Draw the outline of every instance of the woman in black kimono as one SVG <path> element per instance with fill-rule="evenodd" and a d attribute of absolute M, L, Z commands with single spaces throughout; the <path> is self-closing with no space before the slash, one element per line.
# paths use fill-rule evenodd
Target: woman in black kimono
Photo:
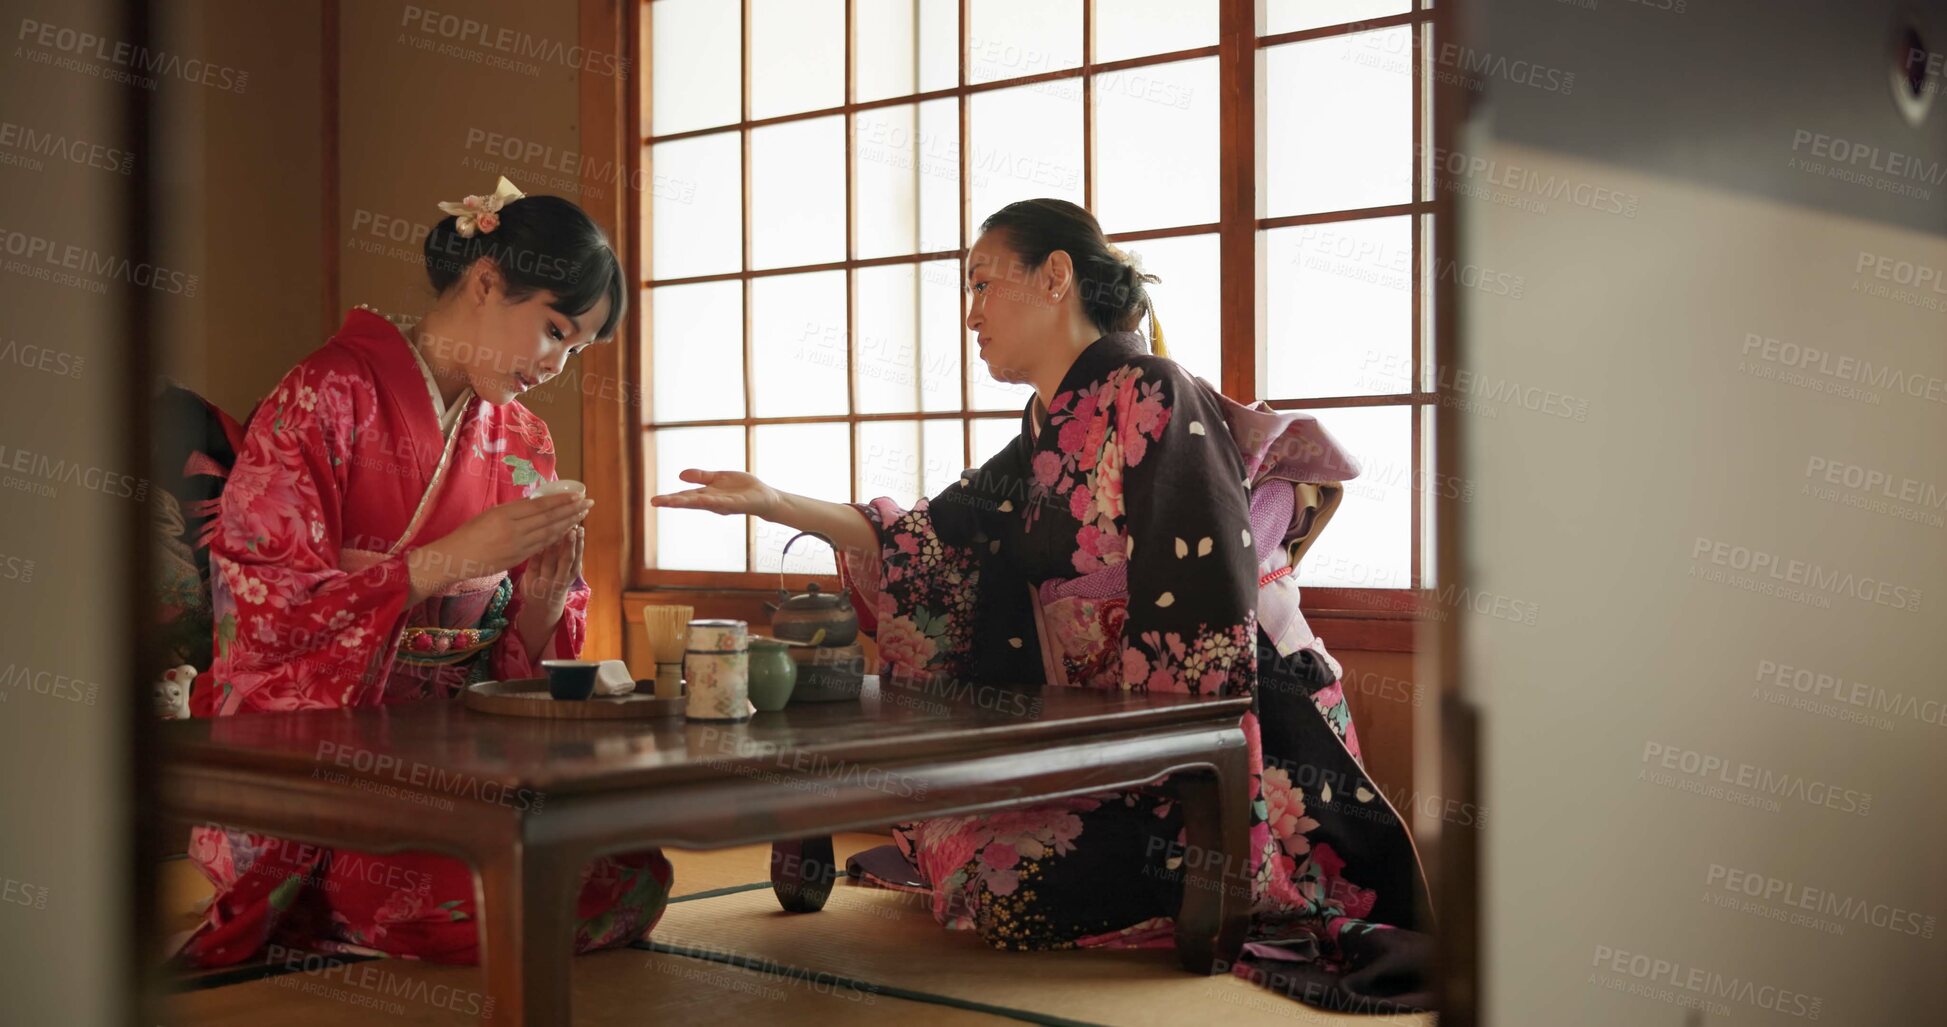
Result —
<path fill-rule="evenodd" d="M 1395 1008 L 1381 993 L 1415 1005 L 1422 935 L 1378 928 L 1417 926 L 1424 893 L 1406 829 L 1362 768 L 1336 665 L 1300 617 L 1283 540 L 1294 517 L 1290 445 L 1281 456 L 1271 434 L 1311 455 L 1339 452 L 1309 416 L 1237 408 L 1133 332 L 1148 308 L 1147 277 L 1107 241 L 1090 213 L 1062 200 L 1011 203 L 988 219 L 967 258 L 968 326 L 993 377 L 1036 387 L 1014 442 L 940 494 L 905 510 L 887 497 L 854 507 L 778 492 L 745 472 L 686 470 L 681 479 L 703 487 L 653 498 L 654 505 L 750 514 L 834 539 L 862 622 L 875 633 L 883 682 L 931 678 L 1255 696 L 1246 720 L 1252 793 L 1253 943 L 1239 972 L 1320 1005 L 1371 1010 Z M 901 825 L 893 838 L 909 866 L 873 875 L 883 884 L 929 890 L 936 919 L 1007 949 L 1169 945 L 1182 891 L 1182 817 L 1167 789 L 1153 787 Z M 1238 411 L 1277 422 L 1274 430 L 1232 437 Z M 1357 472 L 1342 460 L 1334 473 L 1305 480 L 1339 480 Z"/>

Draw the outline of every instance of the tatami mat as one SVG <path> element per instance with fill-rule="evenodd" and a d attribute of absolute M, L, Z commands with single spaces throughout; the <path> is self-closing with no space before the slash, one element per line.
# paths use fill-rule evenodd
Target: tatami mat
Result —
<path fill-rule="evenodd" d="M 639 1027 L 643 1025 L 851 1024 L 889 1016 L 897 1022 L 961 1025 L 1008 1023 L 1005 1018 L 859 991 L 821 979 L 776 975 L 679 956 L 625 949 L 582 956 L 573 962 L 574 1024 L 580 1027 Z M 443 1027 L 496 1022 L 485 1003 L 477 968 L 442 966 L 402 960 L 376 960 L 171 995 L 163 1003 L 164 1022 L 172 1027 L 336 1027 L 347 1024 L 422 1025 Z"/>
<path fill-rule="evenodd" d="M 933 922 L 923 897 L 841 883 L 819 914 L 782 913 L 767 883 L 769 845 L 704 852 L 668 851 L 676 873 L 672 903 L 644 947 L 579 956 L 573 964 L 576 1024 L 850 1024 L 890 1015 L 944 1025 L 1020 1022 L 1138 1025 L 1222 1021 L 1226 1027 L 1357 1024 L 1432 1027 L 1433 1016 L 1359 1017 L 1322 1013 L 1233 977 L 1196 977 L 1179 970 L 1171 950 L 1008 953 L 990 950 L 969 934 L 946 931 Z M 439 1025 L 480 1023 L 484 996 L 478 968 L 440 966 L 402 960 L 373 960 L 185 991 L 166 999 L 167 1024 L 299 1027 L 357 1022 Z M 192 865 L 177 859 L 161 867 L 165 926 L 175 931 L 196 921 L 188 912 L 209 890 Z M 852 833 L 834 838 L 835 861 L 885 841 L 884 835 Z"/>
<path fill-rule="evenodd" d="M 1059 1020 L 1121 1025 L 1203 1023 L 1220 1020 L 1228 1027 L 1259 1025 L 1372 1025 L 1432 1027 L 1432 1015 L 1359 1016 L 1318 1011 L 1243 980 L 1227 976 L 1197 977 L 1179 969 L 1173 949 L 1013 953 L 991 950 L 970 933 L 945 931 L 932 920 L 921 896 L 841 884 L 819 914 L 783 914 L 767 890 L 733 894 L 671 907 L 649 942 L 658 947 L 741 961 L 763 960 L 861 982 L 1038 1013 Z"/>

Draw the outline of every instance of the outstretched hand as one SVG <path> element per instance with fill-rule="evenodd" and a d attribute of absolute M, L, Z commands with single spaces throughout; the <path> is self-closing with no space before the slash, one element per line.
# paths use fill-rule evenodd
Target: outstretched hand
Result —
<path fill-rule="evenodd" d="M 659 507 L 706 510 L 724 515 L 749 514 L 768 519 L 778 508 L 780 494 L 755 476 L 741 471 L 716 471 L 685 469 L 679 476 L 681 480 L 697 484 L 703 487 L 654 496 L 650 501 L 652 506 Z"/>

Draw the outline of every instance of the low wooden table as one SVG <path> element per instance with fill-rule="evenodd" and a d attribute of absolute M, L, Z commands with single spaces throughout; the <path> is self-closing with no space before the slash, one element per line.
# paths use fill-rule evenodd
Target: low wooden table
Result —
<path fill-rule="evenodd" d="M 1249 899 L 1246 741 L 1240 723 L 1249 700 L 1125 694 L 1066 688 L 941 687 L 880 689 L 871 679 L 857 702 L 796 706 L 739 723 L 527 719 L 469 711 L 457 702 L 176 721 L 161 725 L 163 816 L 182 823 L 215 822 L 304 841 L 374 852 L 417 850 L 448 853 L 476 867 L 483 968 L 497 1023 L 555 1025 L 570 1023 L 569 967 L 579 869 L 595 856 L 657 846 L 706 849 L 773 841 L 772 882 L 783 907 L 804 913 L 821 908 L 836 876 L 830 833 L 1136 786 L 1168 774 L 1183 803 L 1189 849 L 1176 941 L 1183 966 L 1197 973 L 1218 972 L 1235 959 L 1247 928 Z"/>

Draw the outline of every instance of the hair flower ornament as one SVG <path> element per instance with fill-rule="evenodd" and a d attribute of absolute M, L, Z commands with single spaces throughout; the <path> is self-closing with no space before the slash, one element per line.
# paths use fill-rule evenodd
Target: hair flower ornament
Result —
<path fill-rule="evenodd" d="M 443 212 L 455 216 L 457 233 L 464 238 L 471 238 L 478 232 L 492 233 L 498 227 L 499 213 L 506 204 L 522 198 L 524 194 L 505 177 L 501 176 L 493 193 L 487 196 L 469 195 L 459 202 L 442 201 L 438 205 Z"/>

